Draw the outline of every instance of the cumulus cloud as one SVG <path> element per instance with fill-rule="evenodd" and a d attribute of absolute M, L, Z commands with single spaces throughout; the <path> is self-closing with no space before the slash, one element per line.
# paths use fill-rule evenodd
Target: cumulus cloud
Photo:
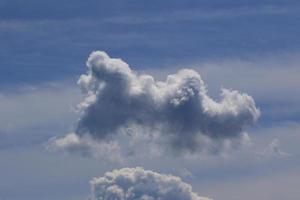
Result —
<path fill-rule="evenodd" d="M 219 151 L 220 147 L 226 147 L 238 143 L 244 142 L 248 137 L 245 131 L 245 127 L 254 123 L 260 114 L 252 97 L 248 95 L 235 90 L 221 89 L 221 98 L 217 101 L 209 97 L 204 83 L 199 73 L 190 69 L 179 70 L 176 74 L 168 75 L 165 82 L 155 80 L 152 76 L 145 74 L 139 74 L 131 69 L 127 63 L 120 59 L 110 58 L 105 52 L 97 51 L 91 53 L 87 61 L 87 73 L 82 75 L 78 80 L 78 84 L 87 97 L 78 105 L 81 115 L 73 134 L 78 138 L 78 143 L 84 138 L 89 138 L 101 144 L 114 140 L 123 133 L 133 139 L 142 135 L 156 140 L 166 148 L 176 152 L 186 152 L 193 153 L 210 147 L 210 151 Z M 74 147 L 69 135 L 59 140 L 59 146 L 63 148 Z M 57 141 L 53 141 L 56 146 Z"/>
<path fill-rule="evenodd" d="M 136 168 L 124 168 L 119 170 L 115 170 L 111 172 L 107 172 L 103 177 L 94 178 L 91 182 L 92 194 L 91 192 L 90 200 L 149 200 L 210 200 L 207 198 L 198 196 L 198 194 L 192 191 L 192 188 L 189 184 L 182 182 L 181 178 L 170 175 L 161 174 L 151 171 L 145 170 L 142 168 L 138 167 Z"/>

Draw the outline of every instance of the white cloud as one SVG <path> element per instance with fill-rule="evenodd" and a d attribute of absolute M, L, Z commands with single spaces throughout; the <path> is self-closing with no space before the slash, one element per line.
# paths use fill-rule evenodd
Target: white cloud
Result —
<path fill-rule="evenodd" d="M 110 58 L 105 52 L 97 51 L 90 55 L 87 62 L 88 72 L 80 77 L 78 83 L 86 95 L 85 100 L 80 103 L 81 116 L 74 131 L 80 141 L 83 138 L 88 138 L 100 143 L 111 140 L 115 140 L 117 136 L 125 133 L 132 137 L 139 135 L 146 135 L 151 138 L 156 138 L 165 148 L 177 153 L 184 152 L 193 153 L 197 151 L 209 151 L 215 153 L 224 148 L 230 148 L 233 144 L 237 145 L 243 143 L 248 137 L 244 130 L 246 126 L 250 125 L 256 121 L 261 112 L 256 108 L 253 98 L 245 93 L 241 93 L 235 90 L 221 89 L 221 99 L 216 101 L 208 96 L 206 86 L 201 78 L 200 74 L 193 70 L 187 69 L 179 70 L 176 74 L 168 75 L 166 81 L 156 81 L 152 76 L 144 74 L 140 75 L 129 67 L 129 65 L 120 59 Z M 67 149 L 70 143 L 66 142 L 64 147 L 60 145 L 61 148 Z M 133 134 L 128 134 L 128 129 L 132 130 Z M 131 127 L 141 127 L 138 129 Z M 67 134 L 66 138 L 71 138 Z M 75 146 L 70 145 L 71 149 Z"/>
<path fill-rule="evenodd" d="M 92 193 L 90 197 L 90 200 L 149 200 L 157 200 L 155 199 L 164 200 L 210 200 L 207 198 L 201 197 L 196 193 L 192 191 L 192 188 L 189 184 L 182 182 L 181 178 L 170 175 L 161 174 L 138 167 L 136 168 L 124 168 L 119 170 L 115 170 L 111 172 L 107 172 L 103 177 L 99 177 L 95 178 L 91 181 Z"/>

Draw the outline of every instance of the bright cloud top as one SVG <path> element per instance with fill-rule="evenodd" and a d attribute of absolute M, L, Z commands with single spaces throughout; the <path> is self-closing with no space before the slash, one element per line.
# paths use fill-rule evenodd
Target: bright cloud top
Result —
<path fill-rule="evenodd" d="M 252 96 L 233 90 L 221 89 L 221 99 L 216 101 L 209 97 L 204 83 L 199 73 L 190 69 L 183 69 L 172 75 L 168 75 L 165 82 L 157 81 L 150 75 L 139 74 L 131 69 L 128 64 L 120 59 L 110 58 L 105 52 L 96 51 L 91 53 L 87 61 L 87 74 L 82 75 L 77 82 L 87 96 L 79 105 L 81 115 L 74 132 L 64 138 L 56 140 L 59 148 L 69 148 L 80 147 L 82 141 L 86 149 L 89 145 L 94 147 L 96 143 L 104 143 L 114 141 L 120 134 L 125 133 L 131 137 L 138 135 L 146 135 L 160 141 L 159 143 L 175 152 L 187 152 L 191 153 L 205 149 L 205 146 L 210 146 L 213 151 L 217 151 L 220 147 L 220 143 L 227 145 L 232 141 L 240 141 L 248 137 L 244 131 L 245 127 L 254 123 L 260 115 L 260 111 L 256 107 Z M 93 140 L 93 142 L 87 142 L 87 138 Z M 130 128 L 131 134 L 127 133 Z M 76 137 L 76 144 L 73 142 Z M 138 129 L 129 127 L 139 127 Z"/>
<path fill-rule="evenodd" d="M 192 188 L 189 184 L 182 182 L 180 178 L 170 175 L 166 175 L 157 173 L 152 171 L 145 170 L 142 168 L 139 167 L 135 168 L 124 168 L 119 170 L 115 170 L 111 172 L 107 172 L 103 177 L 94 178 L 91 182 L 92 192 L 90 200 L 135 200 L 199 200 L 210 200 L 207 198 L 201 197 L 197 194 L 192 191 Z"/>

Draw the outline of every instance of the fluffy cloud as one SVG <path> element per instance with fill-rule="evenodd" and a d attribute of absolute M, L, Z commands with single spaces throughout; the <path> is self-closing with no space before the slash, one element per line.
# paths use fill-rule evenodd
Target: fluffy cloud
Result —
<path fill-rule="evenodd" d="M 210 151 L 217 151 L 222 147 L 226 147 L 234 143 L 242 143 L 247 136 L 244 130 L 246 126 L 255 122 L 260 114 L 252 97 L 234 90 L 221 89 L 221 99 L 217 101 L 209 97 L 204 83 L 199 73 L 189 69 L 183 69 L 172 75 L 168 75 L 165 82 L 157 81 L 151 76 L 145 74 L 141 75 L 131 69 L 128 64 L 120 59 L 110 58 L 105 52 L 95 51 L 89 57 L 87 61 L 87 74 L 81 75 L 78 83 L 87 97 L 79 105 L 81 115 L 74 132 L 79 142 L 84 138 L 89 138 L 103 144 L 116 139 L 120 135 L 128 135 L 128 137 L 135 138 L 139 135 L 145 135 L 156 140 L 165 147 L 175 152 L 187 152 L 192 153 L 210 147 Z M 70 141 L 71 136 L 67 136 L 58 140 L 61 148 L 74 147 L 74 142 Z M 58 145 L 56 140 L 53 145 Z"/>
<path fill-rule="evenodd" d="M 180 178 L 170 175 L 166 175 L 157 173 L 152 171 L 145 170 L 142 168 L 139 167 L 135 168 L 124 168 L 119 170 L 115 170 L 111 172 L 107 172 L 103 177 L 94 178 L 91 182 L 92 192 L 90 200 L 147 200 L 158 200 L 156 199 L 165 200 L 210 200 L 207 198 L 201 197 L 197 194 L 192 191 L 192 188 L 189 184 L 182 182 Z"/>

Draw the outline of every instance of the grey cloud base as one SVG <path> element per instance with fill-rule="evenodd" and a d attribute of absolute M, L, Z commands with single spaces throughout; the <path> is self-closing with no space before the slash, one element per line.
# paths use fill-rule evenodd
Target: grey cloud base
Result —
<path fill-rule="evenodd" d="M 94 178 L 91 182 L 92 193 L 89 200 L 157 200 L 210 200 L 207 198 L 198 196 L 198 194 L 193 192 L 192 188 L 189 184 L 182 182 L 180 178 L 170 175 L 166 175 L 157 173 L 152 171 L 145 170 L 142 168 L 139 167 L 135 168 L 125 168 L 105 173 L 103 177 Z"/>
<path fill-rule="evenodd" d="M 81 75 L 78 84 L 86 95 L 84 101 L 79 104 L 81 115 L 75 130 L 72 134 L 54 141 L 54 146 L 66 149 L 86 149 L 90 147 L 94 149 L 102 149 L 95 146 L 116 140 L 119 135 L 127 135 L 133 139 L 139 134 L 157 141 L 165 147 L 175 152 L 186 152 L 193 153 L 210 147 L 210 151 L 216 151 L 233 143 L 238 143 L 246 138 L 245 127 L 254 123 L 260 115 L 260 111 L 256 107 L 252 96 L 233 90 L 221 89 L 221 97 L 218 102 L 208 96 L 206 87 L 198 72 L 188 69 L 183 69 L 174 74 L 167 76 L 166 82 L 156 81 L 152 76 L 144 74 L 140 75 L 131 69 L 128 64 L 120 59 L 110 58 L 105 52 L 95 51 L 89 57 L 87 61 L 87 74 Z"/>

